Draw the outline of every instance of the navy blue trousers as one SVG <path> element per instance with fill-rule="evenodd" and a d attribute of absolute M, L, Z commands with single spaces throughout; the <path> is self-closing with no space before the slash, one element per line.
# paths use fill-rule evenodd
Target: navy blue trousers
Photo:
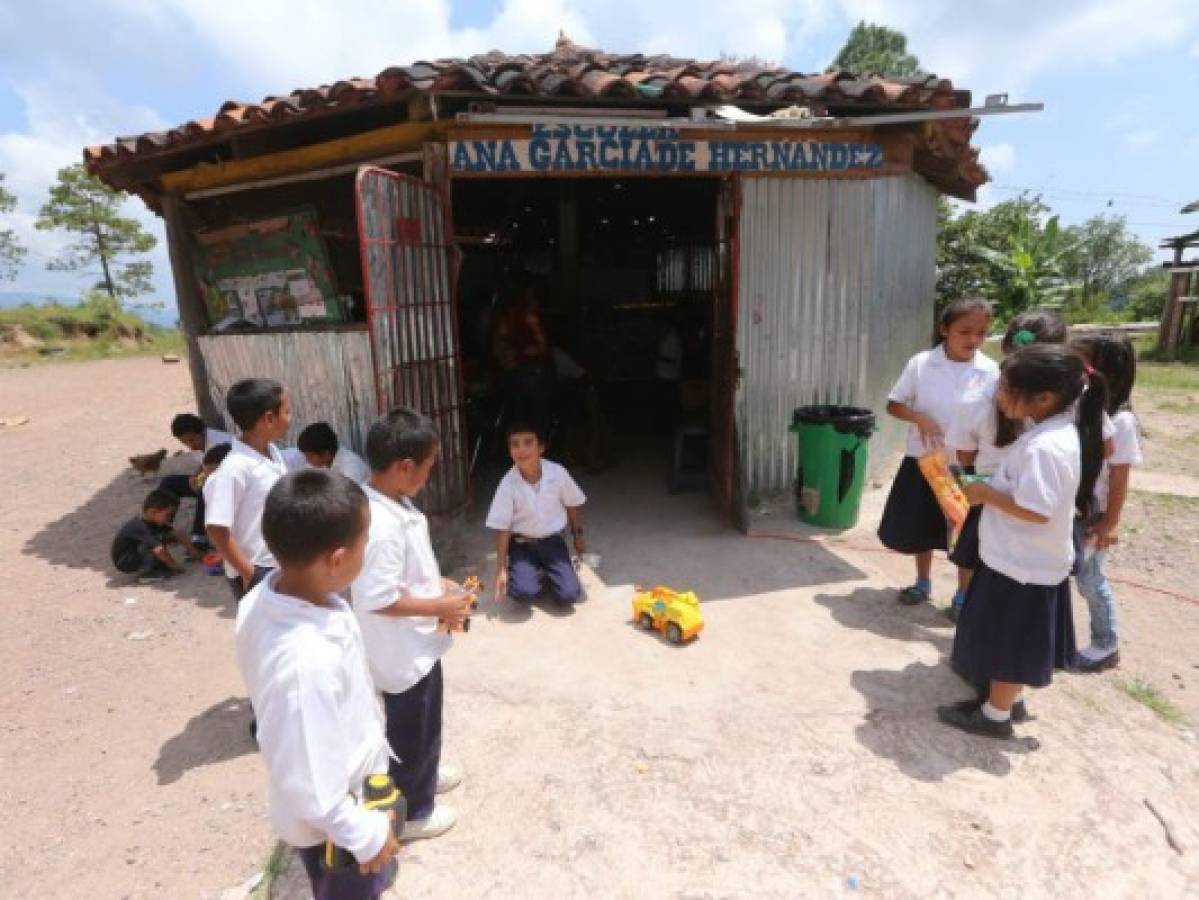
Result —
<path fill-rule="evenodd" d="M 541 592 L 543 579 L 548 580 L 552 594 L 557 601 L 565 603 L 575 603 L 582 597 L 582 587 L 565 541 L 561 535 L 554 535 L 541 539 L 517 539 L 514 535 L 509 547 L 508 571 L 509 579 L 508 593 L 511 598 L 518 601 L 530 602 L 536 599 Z"/>
<path fill-rule="evenodd" d="M 382 693 L 386 722 L 386 737 L 396 758 L 390 761 L 389 772 L 407 802 L 407 820 L 424 819 L 433 813 L 441 750 L 443 681 L 441 662 L 437 662 L 426 676 L 412 687 L 400 694 Z"/>
<path fill-rule="evenodd" d="M 185 475 L 174 475 L 164 477 L 159 484 L 160 489 L 166 490 L 180 498 L 195 497 L 196 505 L 191 532 L 192 536 L 206 537 L 205 526 L 205 504 L 202 492 L 193 491 L 189 477 Z"/>
<path fill-rule="evenodd" d="M 255 566 L 254 573 L 252 579 L 248 587 L 244 586 L 241 577 L 228 578 L 227 580 L 235 600 L 240 601 L 245 595 L 251 589 L 258 585 L 262 580 L 275 569 L 271 567 Z"/>
<path fill-rule="evenodd" d="M 324 844 L 316 846 L 298 849 L 298 853 L 308 875 L 314 900 L 375 900 L 394 882 L 398 864 L 395 859 L 379 874 L 363 875 L 356 866 L 332 874 L 321 868 L 320 861 L 324 853 Z"/>

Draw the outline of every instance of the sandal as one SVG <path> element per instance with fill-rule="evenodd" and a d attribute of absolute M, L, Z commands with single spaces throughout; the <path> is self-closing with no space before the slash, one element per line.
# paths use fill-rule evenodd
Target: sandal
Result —
<path fill-rule="evenodd" d="M 930 594 L 918 585 L 913 585 L 902 589 L 899 593 L 899 601 L 905 605 L 914 606 L 924 603 L 929 602 L 931 598 Z"/>

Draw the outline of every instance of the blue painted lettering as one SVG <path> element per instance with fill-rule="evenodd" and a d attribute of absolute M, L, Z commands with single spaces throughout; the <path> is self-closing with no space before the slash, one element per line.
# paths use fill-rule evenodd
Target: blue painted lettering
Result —
<path fill-rule="evenodd" d="M 600 141 L 599 148 L 600 167 L 604 169 L 620 169 L 619 159 L 611 155 L 611 151 L 617 150 L 619 146 L 615 140 L 609 139 Z M 604 129 L 596 129 L 601 131 Z"/>
<path fill-rule="evenodd" d="M 573 170 L 574 166 L 570 151 L 570 145 L 568 141 L 564 140 L 557 142 L 553 163 L 552 167 L 554 171 L 569 171 Z"/>
<path fill-rule="evenodd" d="M 493 139 L 492 141 L 473 141 L 473 147 L 477 161 L 475 171 L 495 171 L 496 163 L 496 143 Z"/>
<path fill-rule="evenodd" d="M 696 171 L 696 165 L 694 157 L 696 150 L 696 146 L 695 142 L 681 142 L 678 144 L 679 154 L 679 160 L 678 167 L 679 171 L 692 172 Z"/>
<path fill-rule="evenodd" d="M 513 147 L 512 141 L 506 140 L 501 142 L 498 164 L 498 170 L 516 172 L 520 171 L 520 164 Z"/>
<path fill-rule="evenodd" d="M 595 141 L 588 140 L 580 142 L 577 148 L 578 156 L 576 168 L 581 171 L 587 171 L 597 169 L 597 161 L 596 157 L 597 145 Z"/>
<path fill-rule="evenodd" d="M 654 163 L 651 145 L 647 140 L 640 140 L 637 145 L 637 150 L 633 165 L 634 169 L 640 171 L 648 171 L 653 169 Z"/>
<path fill-rule="evenodd" d="M 465 143 L 463 142 L 456 142 L 454 148 L 452 166 L 455 171 L 473 171 L 473 165 Z"/>
<path fill-rule="evenodd" d="M 848 160 L 848 153 L 847 146 L 843 144 L 828 144 L 829 160 L 829 168 L 833 170 L 842 170 L 847 168 Z"/>
<path fill-rule="evenodd" d="M 752 167 L 753 171 L 762 171 L 768 168 L 767 158 L 768 150 L 767 146 L 763 143 L 755 143 L 751 145 Z"/>
<path fill-rule="evenodd" d="M 550 145 L 548 140 L 544 138 L 540 138 L 531 141 L 529 145 L 529 158 L 532 168 L 537 171 L 545 171 L 549 168 L 550 162 Z"/>

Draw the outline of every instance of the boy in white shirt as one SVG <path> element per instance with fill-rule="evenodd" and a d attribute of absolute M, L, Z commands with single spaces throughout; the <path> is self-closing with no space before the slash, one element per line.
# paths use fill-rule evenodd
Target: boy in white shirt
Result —
<path fill-rule="evenodd" d="M 487 517 L 486 527 L 497 532 L 496 600 L 506 595 L 519 602 L 532 602 L 540 595 L 543 579 L 547 580 L 554 599 L 561 604 L 573 604 L 582 597 L 582 588 L 569 551 L 561 533 L 569 523 L 576 554 L 585 553 L 580 509 L 587 499 L 564 467 L 543 458 L 544 444 L 532 426 L 514 422 L 507 430 L 509 451 L 515 466 L 501 479 Z"/>
<path fill-rule="evenodd" d="M 227 410 L 241 432 L 241 438 L 232 440 L 230 452 L 203 485 L 207 533 L 211 543 L 224 561 L 232 592 L 238 600 L 277 564 L 262 536 L 261 519 L 266 496 L 275 482 L 289 470 L 274 442 L 285 436 L 290 426 L 290 400 L 282 385 L 272 379 L 247 379 L 233 384 L 226 397 Z"/>
<path fill-rule="evenodd" d="M 296 848 L 309 876 L 313 897 L 373 900 L 383 894 L 395 878 L 397 842 L 392 814 L 364 809 L 356 801 L 367 778 L 387 771 L 389 752 L 382 719 L 367 668 L 361 634 L 350 608 L 336 593 L 345 590 L 362 567 L 369 521 L 368 505 L 360 488 L 339 475 L 310 470 L 287 475 L 273 486 L 266 499 L 261 531 L 280 568 L 247 594 L 239 605 L 236 626 L 236 654 L 259 723 L 258 742 L 269 777 L 271 820 L 278 837 Z M 360 865 L 331 873 L 320 866 L 326 840 L 348 850 Z"/>
<path fill-rule="evenodd" d="M 395 754 L 389 771 L 409 804 L 402 840 L 437 837 L 456 824 L 456 812 L 434 798 L 460 784 L 461 774 L 440 762 L 443 690 L 441 659 L 452 643 L 449 634 L 438 627 L 440 619 L 451 629 L 460 629 L 469 612 L 469 595 L 442 576 L 432 547 L 426 518 L 411 501 L 424 487 L 437 460 L 440 441 L 433 422 L 418 412 L 399 407 L 372 424 L 365 447 L 372 474 L 364 489 L 370 504 L 371 520 L 364 567 L 351 586 L 351 601 L 362 631 L 372 678 L 382 695 L 388 740 Z"/>
<path fill-rule="evenodd" d="M 175 416 L 171 423 L 171 432 L 190 452 L 204 454 L 223 444 L 230 444 L 233 439 L 232 435 L 222 430 L 207 427 L 200 417 L 192 413 L 182 413 Z M 205 504 L 202 492 L 196 489 L 193 480 L 196 476 L 180 475 L 168 475 L 159 482 L 159 488 L 169 491 L 180 498 L 193 497 L 196 501 L 191 536 L 192 543 L 204 546 L 209 544 L 205 530 Z"/>
<path fill-rule="evenodd" d="M 365 484 L 370 476 L 370 470 L 365 461 L 352 450 L 341 446 L 337 435 L 327 422 L 318 422 L 306 426 L 301 432 L 297 440 L 297 448 L 303 456 L 307 465 L 314 468 L 324 468 L 338 471 L 359 485 Z"/>

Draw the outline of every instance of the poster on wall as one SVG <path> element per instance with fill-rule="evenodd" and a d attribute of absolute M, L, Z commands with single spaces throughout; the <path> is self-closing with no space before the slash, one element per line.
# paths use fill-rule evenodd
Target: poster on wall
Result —
<path fill-rule="evenodd" d="M 341 321 L 342 317 L 327 251 L 319 230 L 316 211 L 309 206 L 278 216 L 196 234 L 195 268 L 212 324 L 217 330 L 240 324 L 270 327 Z"/>

